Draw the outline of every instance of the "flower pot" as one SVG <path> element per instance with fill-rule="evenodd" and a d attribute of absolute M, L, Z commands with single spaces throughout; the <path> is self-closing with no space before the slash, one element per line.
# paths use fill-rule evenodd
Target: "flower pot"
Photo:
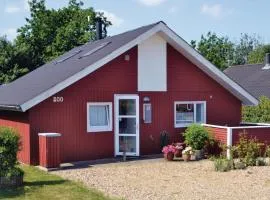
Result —
<path fill-rule="evenodd" d="M 182 157 L 185 162 L 190 161 L 191 157 L 191 155 L 189 154 L 183 154 Z"/>
<path fill-rule="evenodd" d="M 164 158 L 169 161 L 173 161 L 174 155 L 174 153 L 170 152 L 166 154 L 164 154 Z"/>
<path fill-rule="evenodd" d="M 182 155 L 182 150 L 179 149 L 178 148 L 174 154 L 175 157 L 181 157 Z"/>
<path fill-rule="evenodd" d="M 194 150 L 194 154 L 195 160 L 199 160 L 203 159 L 204 154 L 203 150 Z"/>

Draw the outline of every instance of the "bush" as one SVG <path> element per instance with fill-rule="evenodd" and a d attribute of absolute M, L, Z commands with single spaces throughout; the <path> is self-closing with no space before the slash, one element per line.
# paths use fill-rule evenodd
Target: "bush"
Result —
<path fill-rule="evenodd" d="M 185 143 L 192 147 L 192 149 L 196 150 L 200 150 L 204 147 L 206 143 L 209 138 L 209 134 L 206 128 L 200 125 L 196 124 L 192 124 L 192 125 L 188 127 L 185 131 L 184 135 L 185 141 Z"/>
<path fill-rule="evenodd" d="M 18 164 L 17 159 L 17 153 L 19 150 L 20 143 L 19 142 L 20 138 L 16 131 L 14 129 L 6 127 L 0 127 L 0 176 L 4 177 L 7 176 L 19 174 L 23 173 L 15 166 Z"/>
<path fill-rule="evenodd" d="M 209 133 L 209 138 L 206 142 L 205 146 L 204 147 L 204 151 L 208 158 L 215 156 L 213 157 L 220 156 L 222 154 L 223 150 L 223 144 L 219 141 L 215 139 L 212 133 Z"/>
<path fill-rule="evenodd" d="M 237 157 L 247 165 L 245 166 L 255 166 L 256 164 L 256 160 L 260 155 L 260 145 L 255 138 L 248 138 L 246 133 L 241 133 L 240 136 L 239 143 L 235 146 L 234 146 L 232 150 L 233 152 L 233 157 Z"/>
<path fill-rule="evenodd" d="M 225 172 L 230 171 L 233 167 L 232 161 L 225 158 L 221 158 L 223 157 L 214 159 L 214 166 L 216 171 Z"/>
<path fill-rule="evenodd" d="M 258 105 L 256 106 L 243 106 L 242 113 L 242 115 L 243 121 L 250 122 L 260 122 L 265 123 L 270 122 L 270 99 L 264 96 L 262 96 Z"/>

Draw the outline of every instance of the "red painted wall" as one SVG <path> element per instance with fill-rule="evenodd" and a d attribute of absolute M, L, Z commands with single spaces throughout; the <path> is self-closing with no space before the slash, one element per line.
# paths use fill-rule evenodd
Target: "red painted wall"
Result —
<path fill-rule="evenodd" d="M 222 143 L 227 145 L 227 128 L 223 128 L 209 127 L 206 126 L 206 128 L 212 135 L 213 133 L 214 138 L 219 141 L 222 142 Z"/>
<path fill-rule="evenodd" d="M 18 156 L 19 161 L 24 163 L 26 164 L 30 164 L 30 127 L 28 119 L 28 113 L 24 113 L 8 111 L 0 111 L 0 126 L 4 126 L 11 127 L 17 130 L 21 138 L 20 140 L 21 142 L 21 151 L 19 151 Z"/>
<path fill-rule="evenodd" d="M 248 137 L 252 138 L 256 138 L 259 142 L 264 143 L 268 145 L 270 145 L 270 128 L 248 128 L 244 129 L 245 128 L 241 129 L 233 129 L 232 134 L 232 141 L 233 145 L 237 144 L 239 140 L 239 137 L 241 133 L 246 133 Z"/>
<path fill-rule="evenodd" d="M 165 130 L 169 131 L 172 140 L 180 140 L 183 129 L 174 129 L 174 101 L 190 101 L 202 100 L 207 101 L 207 123 L 223 125 L 234 125 L 239 124 L 241 117 L 241 102 L 200 70 L 174 49 L 169 44 L 167 49 L 168 55 L 168 72 L 167 76 L 168 84 L 168 92 L 137 92 L 137 46 L 76 83 L 53 96 L 59 96 L 64 97 L 64 103 L 53 103 L 52 98 L 46 100 L 33 108 L 29 112 L 29 118 L 31 125 L 31 135 L 33 139 L 31 142 L 31 151 L 33 155 L 33 160 L 38 164 L 38 132 L 57 132 L 62 134 L 60 151 L 62 162 L 94 159 L 110 157 L 114 155 L 114 132 L 91 133 L 87 133 L 86 128 L 86 106 L 87 102 L 114 102 L 114 94 L 138 94 L 140 98 L 140 154 L 160 153 L 160 131 Z M 149 97 L 152 104 L 152 124 L 143 124 L 142 117 L 143 110 L 142 105 L 144 96 Z M 124 61 L 124 54 L 130 54 L 130 61 Z"/>

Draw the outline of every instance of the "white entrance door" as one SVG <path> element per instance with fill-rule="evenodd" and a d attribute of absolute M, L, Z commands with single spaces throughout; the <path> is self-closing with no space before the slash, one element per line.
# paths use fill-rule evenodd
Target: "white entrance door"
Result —
<path fill-rule="evenodd" d="M 139 96 L 135 95 L 115 95 L 115 155 L 122 155 L 125 151 L 127 156 L 139 156 Z"/>

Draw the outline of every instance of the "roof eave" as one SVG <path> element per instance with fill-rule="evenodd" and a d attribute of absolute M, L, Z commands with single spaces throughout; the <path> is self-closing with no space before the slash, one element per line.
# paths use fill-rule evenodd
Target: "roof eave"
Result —
<path fill-rule="evenodd" d="M 0 103 L 0 110 L 12 111 L 23 112 L 23 109 L 22 111 L 21 106 L 17 105 L 1 105 Z"/>

